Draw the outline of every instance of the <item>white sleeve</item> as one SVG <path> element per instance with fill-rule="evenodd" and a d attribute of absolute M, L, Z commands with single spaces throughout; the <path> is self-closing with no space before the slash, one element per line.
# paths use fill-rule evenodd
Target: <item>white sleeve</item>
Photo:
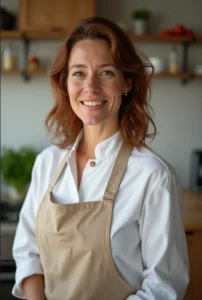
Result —
<path fill-rule="evenodd" d="M 20 213 L 19 222 L 17 228 L 13 246 L 13 255 L 16 265 L 15 284 L 12 291 L 12 294 L 17 297 L 22 299 L 26 299 L 21 286 L 23 279 L 31 275 L 36 274 L 43 274 L 42 266 L 41 265 L 39 255 L 39 251 L 37 245 L 35 234 L 35 219 L 38 208 L 39 202 L 37 198 L 37 193 L 38 183 L 39 177 L 37 173 L 38 172 L 37 165 L 37 158 L 32 171 L 32 178 L 30 186 L 26 197 Z"/>
<path fill-rule="evenodd" d="M 187 248 L 183 223 L 182 218 L 181 195 L 181 191 L 176 174 L 165 176 L 158 185 L 154 186 L 152 191 L 146 198 L 142 208 L 141 216 L 139 222 L 139 227 L 142 244 L 142 256 L 145 267 L 143 274 L 144 278 L 141 289 L 137 291 L 136 295 L 131 295 L 126 300 L 183 300 L 189 280 L 189 270 Z"/>

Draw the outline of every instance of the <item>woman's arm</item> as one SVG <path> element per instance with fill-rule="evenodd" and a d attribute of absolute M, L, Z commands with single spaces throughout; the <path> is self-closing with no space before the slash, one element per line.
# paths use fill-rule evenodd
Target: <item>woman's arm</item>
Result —
<path fill-rule="evenodd" d="M 37 191 L 39 190 L 39 186 L 38 182 L 41 180 L 39 172 L 40 159 L 37 158 L 33 168 L 32 175 L 32 180 L 26 197 L 21 210 L 20 215 L 19 221 L 16 232 L 13 247 L 13 255 L 16 265 L 15 284 L 12 291 L 13 295 L 19 298 L 26 299 L 23 289 L 22 283 L 24 279 L 32 275 L 39 274 L 43 275 L 43 270 L 41 264 L 39 255 L 39 251 L 36 240 L 35 231 L 36 214 L 40 203 L 39 198 L 41 198 Z M 39 285 L 41 288 L 41 280 Z M 42 193 L 44 191 L 39 191 Z"/>
<path fill-rule="evenodd" d="M 189 273 L 187 248 L 183 223 L 182 219 L 181 196 L 181 190 L 176 176 L 174 173 L 161 178 L 158 184 L 154 185 L 151 193 L 146 196 L 139 221 L 139 227 L 142 244 L 142 257 L 145 268 L 143 273 L 144 279 L 141 288 L 137 291 L 136 295 L 132 295 L 127 298 L 127 300 L 183 300 L 189 280 Z"/>
<path fill-rule="evenodd" d="M 44 276 L 42 275 L 33 275 L 24 279 L 22 283 L 22 287 L 26 296 L 27 300 L 45 300 L 44 287 Z"/>

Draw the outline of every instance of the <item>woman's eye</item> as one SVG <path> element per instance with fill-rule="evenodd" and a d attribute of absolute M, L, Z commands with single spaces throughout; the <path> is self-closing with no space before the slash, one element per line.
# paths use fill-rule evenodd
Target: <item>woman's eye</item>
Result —
<path fill-rule="evenodd" d="M 78 77 L 80 77 L 84 75 L 84 73 L 80 71 L 76 71 L 78 72 L 74 72 L 73 75 L 73 76 Z"/>
<path fill-rule="evenodd" d="M 114 72 L 110 70 L 105 70 L 101 72 L 101 75 L 106 76 L 113 76 L 114 74 Z"/>

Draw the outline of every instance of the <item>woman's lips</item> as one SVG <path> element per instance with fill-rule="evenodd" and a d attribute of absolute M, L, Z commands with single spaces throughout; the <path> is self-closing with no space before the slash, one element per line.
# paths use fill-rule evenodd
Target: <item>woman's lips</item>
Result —
<path fill-rule="evenodd" d="M 86 106 L 88 106 L 92 107 L 93 105 L 93 107 L 96 106 L 100 106 L 107 101 L 82 101 L 81 103 Z"/>
<path fill-rule="evenodd" d="M 90 110 L 98 110 L 104 106 L 107 101 L 103 100 L 105 101 L 81 101 L 82 106 L 87 109 Z"/>

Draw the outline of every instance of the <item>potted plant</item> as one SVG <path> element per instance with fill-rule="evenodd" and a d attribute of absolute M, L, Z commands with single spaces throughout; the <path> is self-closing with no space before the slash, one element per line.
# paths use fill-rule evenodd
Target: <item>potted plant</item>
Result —
<path fill-rule="evenodd" d="M 31 180 L 31 174 L 34 162 L 38 153 L 34 148 L 30 147 L 22 147 L 17 150 L 10 148 L 4 148 L 2 152 L 1 161 L 1 173 L 3 181 L 8 187 L 8 191 L 10 199 L 14 201 L 22 201 L 24 198 L 27 191 L 27 188 Z"/>
<path fill-rule="evenodd" d="M 142 35 L 147 33 L 148 25 L 148 21 L 150 17 L 150 13 L 149 10 L 145 9 L 141 9 L 137 10 L 134 10 L 132 14 L 133 26 L 134 33 L 137 35 Z"/>

